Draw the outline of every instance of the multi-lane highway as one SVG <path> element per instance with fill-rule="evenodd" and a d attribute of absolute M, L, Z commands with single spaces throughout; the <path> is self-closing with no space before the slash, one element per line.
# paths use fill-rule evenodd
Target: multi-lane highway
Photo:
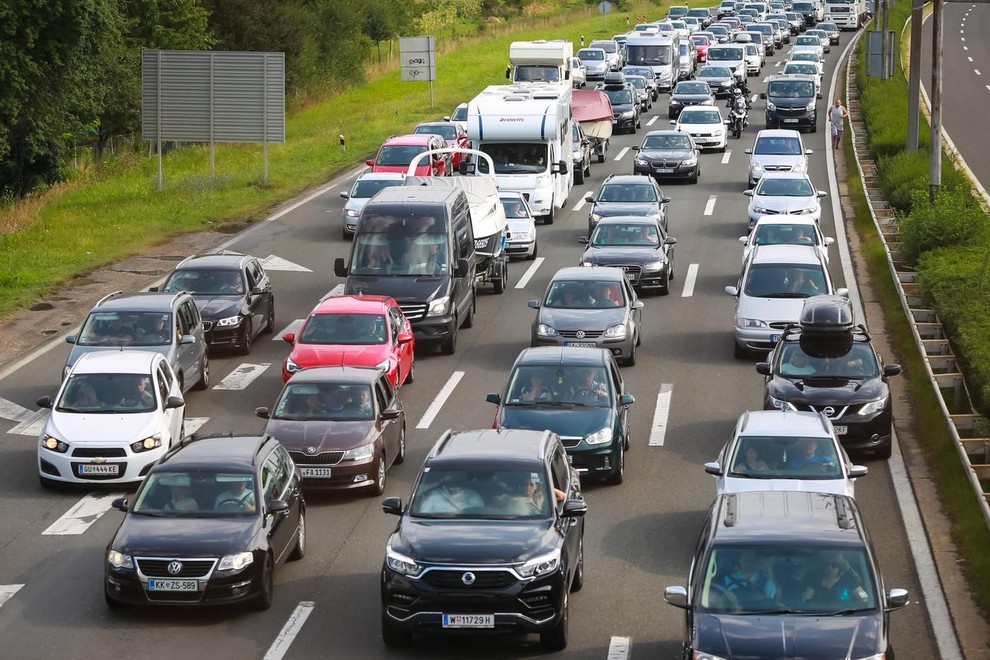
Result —
<path fill-rule="evenodd" d="M 625 483 L 616 487 L 587 484 L 586 587 L 571 599 L 571 639 L 565 657 L 600 659 L 631 647 L 636 657 L 677 657 L 683 630 L 683 612 L 662 603 L 664 586 L 685 583 L 691 555 L 715 486 L 701 465 L 714 458 L 741 411 L 761 406 L 761 382 L 752 362 L 732 358 L 732 300 L 722 290 L 737 278 L 746 216 L 746 149 L 763 123 L 763 101 L 754 102 L 750 128 L 723 153 L 704 153 L 701 181 L 696 185 L 668 185 L 671 236 L 676 237 L 676 277 L 670 297 L 647 297 L 639 365 L 622 369 L 630 391 L 637 397 L 632 416 L 633 437 Z M 183 610 L 108 611 L 102 596 L 103 551 L 122 514 L 109 508 L 110 493 L 43 491 L 38 484 L 35 454 L 37 424 L 0 421 L 0 650 L 5 658 L 261 658 L 465 657 L 513 657 L 539 654 L 525 639 L 427 639 L 405 652 L 387 652 L 380 641 L 378 581 L 385 541 L 396 519 L 381 512 L 380 498 L 311 494 L 308 498 L 308 555 L 277 573 L 274 605 L 268 612 Z M 481 294 L 475 326 L 460 333 L 458 352 L 451 357 L 420 350 L 416 382 L 400 390 L 410 429 L 407 462 L 390 470 L 386 495 L 405 496 L 428 448 L 444 428 L 490 427 L 495 409 L 483 401 L 486 392 L 500 390 L 513 357 L 528 344 L 532 313 L 526 301 L 539 295 L 556 269 L 577 263 L 589 208 L 580 200 L 611 172 L 631 173 L 634 146 L 648 128 L 667 128 L 666 101 L 663 97 L 645 117 L 641 134 L 614 136 L 607 163 L 594 165 L 592 177 L 574 191 L 553 226 L 539 226 L 540 260 L 511 264 L 509 289 L 502 295 Z M 228 247 L 267 258 L 276 288 L 279 328 L 289 327 L 339 282 L 331 273 L 332 258 L 347 255 L 349 245 L 340 239 L 342 192 L 353 179 L 346 177 L 329 182 L 314 199 L 233 239 Z M 887 587 L 904 587 L 911 591 L 911 605 L 892 615 L 892 644 L 908 658 L 938 657 L 886 463 L 861 456 L 871 472 L 857 483 L 856 494 L 878 552 Z M 255 406 L 270 405 L 281 385 L 279 366 L 288 346 L 277 340 L 257 342 L 250 357 L 217 356 L 212 362 L 213 388 L 187 395 L 187 430 L 199 423 L 201 433 L 260 432 L 265 423 L 252 415 Z M 68 347 L 62 344 L 0 381 L 0 403 L 35 410 L 34 400 L 56 386 Z M 827 190 L 824 114 L 817 133 L 804 135 L 813 154 L 809 172 L 818 188 Z M 787 54 L 771 56 L 762 74 L 749 82 L 756 94 Z M 821 219 L 826 235 L 836 235 L 830 204 Z M 837 253 L 832 253 L 833 278 L 846 287 Z M 436 397 L 452 379 L 457 382 L 444 400 Z M 435 418 L 423 418 L 430 405 L 440 405 Z M 842 48 L 832 50 L 829 71 Z"/>

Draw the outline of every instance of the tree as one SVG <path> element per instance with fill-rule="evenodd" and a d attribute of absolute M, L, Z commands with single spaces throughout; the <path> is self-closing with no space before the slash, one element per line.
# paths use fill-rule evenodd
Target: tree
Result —
<path fill-rule="evenodd" d="M 410 20 L 410 14 L 408 5 L 401 3 L 396 3 L 391 0 L 364 0 L 363 5 L 362 28 L 365 35 L 375 44 L 379 63 L 381 63 L 381 42 L 390 41 L 401 35 L 409 26 Z"/>

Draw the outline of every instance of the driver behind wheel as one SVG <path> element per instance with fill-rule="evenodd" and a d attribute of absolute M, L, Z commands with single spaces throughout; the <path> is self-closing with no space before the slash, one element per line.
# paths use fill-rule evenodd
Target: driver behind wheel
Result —
<path fill-rule="evenodd" d="M 215 502 L 214 508 L 218 510 L 237 510 L 247 512 L 254 512 L 256 507 L 255 500 L 255 495 L 253 489 L 248 490 L 246 480 L 242 479 L 238 479 L 231 482 L 229 488 L 217 495 Z"/>
<path fill-rule="evenodd" d="M 787 463 L 788 468 L 798 470 L 807 469 L 814 466 L 826 466 L 834 464 L 836 458 L 820 450 L 818 441 L 814 438 L 805 438 L 801 444 L 795 456 L 788 456 Z"/>
<path fill-rule="evenodd" d="M 770 575 L 763 569 L 764 559 L 752 552 L 747 552 L 740 557 L 734 571 L 724 576 L 721 583 L 725 590 L 731 593 L 736 592 L 747 592 L 760 594 L 769 600 L 773 600 L 777 592 L 777 587 Z"/>

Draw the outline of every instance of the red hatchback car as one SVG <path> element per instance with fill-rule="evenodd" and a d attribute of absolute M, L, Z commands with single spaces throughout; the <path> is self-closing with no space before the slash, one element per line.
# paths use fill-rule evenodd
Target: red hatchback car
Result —
<path fill-rule="evenodd" d="M 392 386 L 396 388 L 414 379 L 414 336 L 410 324 L 393 298 L 385 296 L 363 295 L 327 297 L 318 304 L 307 317 L 298 333 L 288 332 L 281 338 L 293 346 L 282 367 L 283 382 L 302 369 L 320 366 L 360 366 L 384 369 Z"/>
<path fill-rule="evenodd" d="M 443 137 L 448 148 L 458 148 L 471 149 L 471 143 L 466 131 L 460 124 L 452 122 L 424 122 L 417 125 L 413 132 L 418 135 L 427 134 L 435 134 Z M 459 166 L 461 155 L 460 153 L 453 154 L 452 164 L 455 169 Z"/>
<path fill-rule="evenodd" d="M 446 142 L 440 135 L 430 134 L 411 134 L 400 136 L 393 136 L 387 139 L 380 148 L 375 158 L 366 160 L 366 164 L 371 166 L 371 172 L 393 172 L 406 173 L 409 165 L 415 157 L 427 151 L 446 147 Z M 429 160 L 421 160 L 415 171 L 415 176 L 444 176 L 452 173 L 452 160 L 446 156 L 439 156 Z"/>

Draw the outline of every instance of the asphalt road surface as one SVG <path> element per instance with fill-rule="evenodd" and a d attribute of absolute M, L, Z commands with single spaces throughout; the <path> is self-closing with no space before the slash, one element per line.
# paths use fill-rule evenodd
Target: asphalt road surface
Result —
<path fill-rule="evenodd" d="M 700 184 L 670 186 L 670 234 L 676 238 L 676 277 L 669 297 L 647 297 L 639 365 L 622 370 L 636 401 L 632 415 L 633 436 L 625 483 L 617 487 L 587 484 L 586 586 L 571 601 L 571 638 L 564 657 L 600 660 L 629 643 L 635 657 L 677 657 L 681 646 L 684 613 L 662 602 L 664 586 L 685 583 L 691 555 L 715 486 L 701 465 L 714 458 L 742 411 L 761 408 L 761 379 L 750 360 L 733 359 L 732 302 L 722 288 L 736 281 L 742 251 L 737 237 L 745 233 L 747 148 L 763 124 L 764 101 L 756 100 L 744 138 L 730 141 L 726 153 L 705 153 Z M 308 495 L 308 556 L 276 573 L 275 602 L 270 611 L 154 609 L 110 612 L 103 603 L 102 580 L 105 548 L 123 514 L 109 508 L 111 492 L 43 491 L 38 483 L 35 448 L 38 425 L 0 421 L 0 650 L 5 658 L 97 658 L 130 656 L 151 659 L 436 657 L 527 657 L 540 655 L 534 638 L 430 638 L 404 651 L 387 651 L 380 640 L 378 579 L 386 539 L 396 520 L 381 511 L 380 499 L 354 495 Z M 555 225 L 539 227 L 540 260 L 510 264 L 510 287 L 501 296 L 482 289 L 475 328 L 462 331 L 455 356 L 419 351 L 416 382 L 400 390 L 410 428 L 408 460 L 388 473 L 387 495 L 406 496 L 425 454 L 442 430 L 490 427 L 495 412 L 483 395 L 501 389 L 513 358 L 528 345 L 532 316 L 526 301 L 538 297 L 557 268 L 577 264 L 589 208 L 580 200 L 610 173 L 630 173 L 635 146 L 648 128 L 668 128 L 665 96 L 644 117 L 640 134 L 614 136 L 606 164 L 594 164 L 592 178 L 573 190 Z M 342 201 L 336 193 L 347 190 L 353 175 L 330 181 L 322 195 L 233 239 L 230 248 L 269 259 L 276 292 L 279 329 L 304 316 L 320 297 L 340 282 L 332 274 L 333 257 L 348 255 L 349 245 L 340 239 Z M 879 555 L 887 587 L 908 588 L 912 604 L 892 615 L 892 644 L 909 658 L 938 657 L 886 462 L 853 456 L 871 470 L 857 485 L 857 496 Z M 271 405 L 281 385 L 279 366 L 289 348 L 277 340 L 259 339 L 249 357 L 218 356 L 212 361 L 213 387 L 187 396 L 187 430 L 201 424 L 200 432 L 260 433 L 265 423 L 252 414 L 256 406 Z M 69 346 L 62 344 L 0 382 L 0 404 L 35 410 L 34 399 L 54 391 Z M 811 157 L 810 173 L 818 189 L 827 189 L 824 113 L 817 133 L 804 135 Z M 445 384 L 458 373 L 463 375 L 426 429 L 416 427 Z M 755 94 L 787 54 L 771 56 L 761 75 L 749 80 Z M 827 235 L 836 235 L 827 198 L 821 222 Z M 838 286 L 845 286 L 835 245 L 831 265 Z M 826 78 L 840 50 L 833 47 Z M 666 415 L 662 389 L 670 392 Z"/>

